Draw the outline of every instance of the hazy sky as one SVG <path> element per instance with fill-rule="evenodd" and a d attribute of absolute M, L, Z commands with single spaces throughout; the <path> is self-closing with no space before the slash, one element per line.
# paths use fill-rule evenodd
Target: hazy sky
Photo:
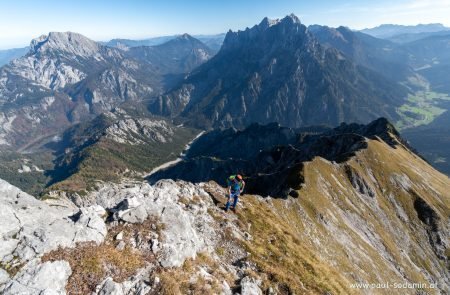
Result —
<path fill-rule="evenodd" d="M 115 37 L 130 38 L 141 38 L 182 33 L 199 34 L 214 34 L 233 30 L 244 29 L 260 22 L 263 17 L 278 18 L 294 12 L 304 24 L 319 24 L 333 26 L 344 25 L 354 29 L 360 29 L 386 23 L 407 24 L 430 23 L 443 23 L 450 27 L 450 0 L 381 0 L 375 1 L 359 0 L 201 0 L 76 0 L 0 0 L 0 48 L 8 48 L 28 45 L 31 39 L 51 31 L 72 31 L 81 33 L 95 40 L 107 40 Z"/>

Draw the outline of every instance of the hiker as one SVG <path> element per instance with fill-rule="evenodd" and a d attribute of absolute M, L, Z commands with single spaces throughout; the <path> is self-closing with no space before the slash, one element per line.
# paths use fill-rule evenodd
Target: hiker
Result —
<path fill-rule="evenodd" d="M 237 174 L 238 175 L 232 175 L 227 179 L 228 193 L 229 197 L 226 206 L 225 211 L 229 211 L 228 210 L 231 204 L 231 199 L 234 198 L 233 203 L 231 208 L 232 210 L 236 210 L 236 208 L 238 200 L 239 195 L 243 192 L 245 185 L 245 183 L 241 175 Z"/>

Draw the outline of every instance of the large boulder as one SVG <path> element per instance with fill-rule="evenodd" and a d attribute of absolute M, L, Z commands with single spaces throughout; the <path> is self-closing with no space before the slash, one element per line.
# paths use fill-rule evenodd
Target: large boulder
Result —
<path fill-rule="evenodd" d="M 215 222 L 207 212 L 207 206 L 214 206 L 209 196 L 201 187 L 185 182 L 177 182 L 170 180 L 161 180 L 153 186 L 147 183 L 127 186 L 123 184 L 115 185 L 110 185 L 92 193 L 86 198 L 92 200 L 92 204 L 107 205 L 111 208 L 115 208 L 114 218 L 130 223 L 141 223 L 149 217 L 155 218 L 161 223 L 165 225 L 162 231 L 162 241 L 157 245 L 158 259 L 163 267 L 174 267 L 181 266 L 186 258 L 194 258 L 198 252 L 214 248 L 214 240 L 217 235 L 211 225 Z M 198 204 L 194 201 L 194 197 L 204 196 L 198 200 L 209 203 Z"/>
<path fill-rule="evenodd" d="M 261 295 L 263 294 L 259 286 L 260 282 L 252 278 L 248 277 L 244 277 L 241 281 L 241 295 Z"/>

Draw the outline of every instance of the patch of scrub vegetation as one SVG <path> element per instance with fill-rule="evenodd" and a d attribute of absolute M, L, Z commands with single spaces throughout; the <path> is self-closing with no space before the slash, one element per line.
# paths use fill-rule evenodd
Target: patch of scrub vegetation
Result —
<path fill-rule="evenodd" d="M 155 290 L 151 294 L 175 295 L 182 294 L 220 294 L 222 291 L 222 282 L 226 281 L 228 285 L 233 286 L 234 284 L 234 277 L 229 273 L 215 260 L 207 253 L 202 252 L 197 255 L 196 259 L 187 259 L 181 267 L 170 269 L 161 269 L 155 272 L 151 276 L 151 280 L 155 281 L 156 278 L 159 278 L 161 282 Z"/>
<path fill-rule="evenodd" d="M 39 152 L 27 154 L 21 154 L 15 151 L 9 150 L 2 150 L 0 153 L 0 178 L 18 187 L 22 190 L 32 195 L 39 195 L 50 180 L 49 176 L 44 172 L 53 169 L 53 155 L 49 152 Z"/>
<path fill-rule="evenodd" d="M 80 192 L 92 190 L 98 181 L 111 182 L 116 182 L 125 177 L 142 179 L 143 174 L 164 163 L 176 159 L 184 149 L 186 144 L 198 133 L 198 130 L 183 128 L 179 128 L 175 132 L 171 140 L 164 143 L 160 142 L 149 142 L 135 145 L 127 143 L 121 143 L 107 138 L 103 138 L 88 147 L 83 148 L 79 151 L 65 155 L 56 169 L 53 175 L 54 183 L 46 190 L 60 190 L 72 192 Z"/>
<path fill-rule="evenodd" d="M 116 282 L 122 282 L 129 277 L 133 275 L 136 271 L 144 266 L 144 260 L 141 254 L 133 249 L 128 247 L 121 251 L 117 249 L 111 244 L 103 244 L 99 246 L 92 242 L 78 245 L 75 249 L 68 249 L 60 248 L 44 256 L 42 262 L 64 260 L 68 261 L 72 269 L 72 273 L 67 284 L 66 288 L 69 294 L 89 294 L 94 291 L 97 285 L 108 276 L 111 275 Z"/>
<path fill-rule="evenodd" d="M 10 262 L 0 262 L 0 269 L 2 269 L 6 271 L 9 275 L 10 277 L 14 277 L 21 269 L 23 267 L 23 263 L 16 257 L 14 257 L 14 259 Z"/>
<path fill-rule="evenodd" d="M 399 107 L 397 110 L 401 118 L 396 124 L 396 128 L 400 129 L 400 130 L 423 125 L 427 125 L 434 121 L 439 116 L 443 114 L 446 110 L 439 105 L 442 101 L 450 101 L 450 96 L 446 94 L 429 91 L 419 91 L 413 95 L 409 95 L 405 104 Z"/>
<path fill-rule="evenodd" d="M 121 225 L 109 229 L 108 234 L 102 244 L 98 245 L 93 242 L 88 242 L 80 243 L 74 248 L 59 248 L 46 254 L 42 258 L 42 262 L 63 260 L 67 261 L 70 265 L 72 272 L 66 287 L 67 294 L 90 294 L 95 291 L 97 286 L 107 277 L 112 277 L 115 282 L 121 283 L 137 273 L 137 271 L 149 264 L 155 263 L 156 259 L 148 247 L 141 248 L 133 246 L 131 242 L 136 237 L 142 237 L 147 240 L 151 234 L 159 233 L 164 226 L 156 218 L 149 218 L 141 224 Z M 120 233 L 124 236 L 120 240 L 115 237 Z M 123 247 L 118 247 L 122 241 Z"/>

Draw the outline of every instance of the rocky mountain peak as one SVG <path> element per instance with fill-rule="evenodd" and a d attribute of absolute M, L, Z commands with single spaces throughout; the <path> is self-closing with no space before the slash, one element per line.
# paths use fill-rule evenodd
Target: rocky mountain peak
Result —
<path fill-rule="evenodd" d="M 367 68 L 359 67 L 337 50 L 320 44 L 319 39 L 302 24 L 297 17 L 290 15 L 281 20 L 271 22 L 267 17 L 259 24 L 241 31 L 227 33 L 224 43 L 218 54 L 186 78 L 180 87 L 157 99 L 151 107 L 153 113 L 187 118 L 200 127 L 211 125 L 223 127 L 244 127 L 254 122 L 264 123 L 277 122 L 285 126 L 294 127 L 322 124 L 336 125 L 343 121 L 366 122 L 382 116 L 396 121 L 397 115 L 391 106 L 399 102 L 398 97 L 405 97 L 406 89 L 386 79 L 379 74 Z M 321 118 L 309 115 L 316 112 L 326 114 Z M 203 116 L 201 121 L 197 119 L 199 113 Z M 230 108 L 234 110 L 231 116 L 229 112 Z M 378 86 L 382 80 L 383 88 Z"/>
<path fill-rule="evenodd" d="M 282 19 L 274 19 L 264 18 L 259 24 L 247 29 L 243 31 L 236 31 L 238 32 L 229 31 L 226 36 L 223 45 L 223 49 L 231 49 L 244 44 L 256 44 L 260 41 L 277 42 L 274 40 L 283 40 L 290 36 L 294 36 L 296 37 L 305 35 L 307 32 L 306 28 L 294 14 L 290 14 Z"/>
<path fill-rule="evenodd" d="M 259 27 L 262 28 L 267 28 L 273 25 L 275 25 L 279 23 L 279 19 L 270 19 L 267 17 L 266 17 L 260 22 Z"/>
<path fill-rule="evenodd" d="M 65 51 L 66 52 L 81 56 L 91 56 L 97 54 L 101 46 L 96 42 L 80 34 L 71 32 L 51 32 L 47 35 L 43 35 L 37 38 L 32 40 L 30 46 L 30 54 L 42 53 L 55 50 Z"/>
<path fill-rule="evenodd" d="M 185 33 L 177 37 L 179 39 L 189 40 L 193 38 L 192 36 L 187 33 Z"/>
<path fill-rule="evenodd" d="M 160 47 L 179 46 L 184 46 L 192 44 L 192 46 L 194 46 L 207 47 L 201 41 L 197 39 L 186 33 L 185 33 L 181 35 L 180 35 L 173 39 L 168 41 L 168 42 L 156 46 L 156 47 Z"/>
<path fill-rule="evenodd" d="M 294 14 L 290 14 L 281 19 L 270 19 L 267 17 L 264 18 L 258 26 L 261 28 L 267 28 L 281 23 L 294 24 L 301 24 L 301 22 L 299 18 Z"/>
<path fill-rule="evenodd" d="M 301 24 L 301 21 L 300 20 L 295 14 L 291 13 L 292 14 L 288 15 L 281 20 L 281 22 L 285 22 L 293 24 Z"/>

